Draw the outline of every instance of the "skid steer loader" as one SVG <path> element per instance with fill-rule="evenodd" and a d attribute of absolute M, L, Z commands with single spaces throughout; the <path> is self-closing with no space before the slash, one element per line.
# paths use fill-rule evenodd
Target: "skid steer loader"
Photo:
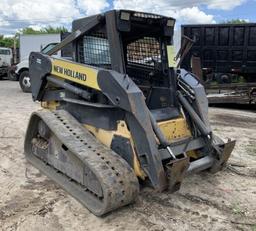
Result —
<path fill-rule="evenodd" d="M 178 190 L 185 175 L 195 172 L 206 170 L 213 172 L 220 171 L 227 161 L 236 143 L 230 140 L 226 143 L 213 134 L 209 124 L 207 99 L 203 87 L 194 75 L 185 70 L 173 68 L 169 50 L 171 50 L 175 19 L 153 14 L 123 10 L 113 10 L 105 13 L 76 20 L 72 23 L 73 33 L 46 54 L 34 52 L 30 55 L 30 71 L 33 101 L 41 101 L 42 109 L 31 115 L 25 138 L 25 154 L 28 161 L 58 184 L 96 215 L 100 216 L 134 201 L 141 185 L 148 185 L 159 191 L 167 190 L 174 191 Z M 73 45 L 73 61 L 61 60 L 50 56 L 71 42 Z"/>

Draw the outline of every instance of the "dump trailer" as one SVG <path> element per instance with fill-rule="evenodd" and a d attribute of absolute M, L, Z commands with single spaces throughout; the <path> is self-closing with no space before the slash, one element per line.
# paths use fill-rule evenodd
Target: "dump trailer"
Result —
<path fill-rule="evenodd" d="M 181 63 L 181 67 L 187 70 L 192 70 L 196 73 L 202 73 L 201 77 L 206 89 L 210 103 L 237 103 L 256 104 L 256 23 L 246 23 L 244 24 L 212 24 L 182 25 L 182 36 L 186 36 L 195 39 L 195 42 L 190 51 Z"/>
<path fill-rule="evenodd" d="M 222 169 L 234 148 L 235 142 L 230 140 L 226 143 L 213 134 L 208 118 L 208 104 L 204 89 L 195 76 L 183 69 L 173 69 L 171 60 L 172 40 L 175 22 L 173 18 L 153 14 L 123 10 L 113 10 L 105 13 L 76 20 L 72 23 L 73 33 L 46 54 L 35 52 L 31 53 L 29 61 L 33 101 L 40 101 L 43 109 L 35 112 L 31 115 L 25 138 L 25 155 L 28 161 L 71 194 L 94 214 L 100 216 L 134 201 L 140 190 L 140 185 L 153 187 L 157 191 L 169 190 L 174 191 L 178 190 L 185 175 L 195 172 L 207 170 L 213 173 Z M 69 43 L 73 44 L 73 61 L 63 60 L 50 56 Z"/>

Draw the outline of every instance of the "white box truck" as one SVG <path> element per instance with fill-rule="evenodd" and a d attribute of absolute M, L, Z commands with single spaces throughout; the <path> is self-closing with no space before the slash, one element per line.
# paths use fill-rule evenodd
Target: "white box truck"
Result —
<path fill-rule="evenodd" d="M 20 61 L 13 70 L 11 74 L 13 79 L 19 80 L 20 85 L 21 89 L 25 92 L 30 92 L 30 88 L 29 67 L 29 58 L 30 52 L 35 51 L 39 52 L 40 51 L 44 53 L 51 49 L 51 48 L 57 44 L 68 35 L 71 33 L 65 32 L 67 33 L 51 34 L 28 35 L 20 35 Z M 66 56 L 71 59 L 72 54 L 68 52 L 69 48 L 66 48 L 65 52 L 65 56 Z M 63 56 L 62 51 L 60 51 L 56 54 L 52 56 L 58 57 L 62 57 Z"/>
<path fill-rule="evenodd" d="M 59 43 L 61 40 L 61 34 L 59 33 L 57 34 L 46 34 L 24 35 L 20 35 L 19 39 L 20 45 L 20 61 L 21 61 L 28 58 L 30 54 L 31 51 L 40 51 L 47 45 L 51 43 Z"/>

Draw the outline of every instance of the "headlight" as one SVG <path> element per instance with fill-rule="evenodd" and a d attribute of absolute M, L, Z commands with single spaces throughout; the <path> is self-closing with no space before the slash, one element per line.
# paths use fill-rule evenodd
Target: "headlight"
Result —
<path fill-rule="evenodd" d="M 121 20 L 129 21 L 130 19 L 130 13 L 128 12 L 122 11 L 120 17 Z"/>
<path fill-rule="evenodd" d="M 168 19 L 167 22 L 167 27 L 173 27 L 175 23 L 175 20 L 171 19 Z"/>

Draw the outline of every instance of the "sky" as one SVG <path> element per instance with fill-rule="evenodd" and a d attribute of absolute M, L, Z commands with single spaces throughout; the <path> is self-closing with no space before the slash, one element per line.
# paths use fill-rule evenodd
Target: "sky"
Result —
<path fill-rule="evenodd" d="M 25 27 L 31 27 L 35 29 L 39 29 L 48 25 L 55 26 L 64 26 L 71 30 L 71 22 L 75 19 L 102 12 L 113 9 L 128 9 L 149 12 L 156 13 L 176 18 L 177 22 L 176 29 L 180 24 L 209 23 L 220 23 L 232 19 L 243 19 L 249 22 L 256 22 L 256 0 L 0 0 L 0 33 L 6 36 L 10 36 L 14 34 L 19 30 Z"/>

